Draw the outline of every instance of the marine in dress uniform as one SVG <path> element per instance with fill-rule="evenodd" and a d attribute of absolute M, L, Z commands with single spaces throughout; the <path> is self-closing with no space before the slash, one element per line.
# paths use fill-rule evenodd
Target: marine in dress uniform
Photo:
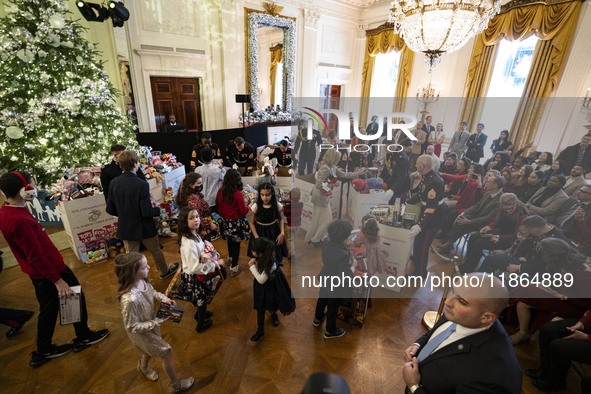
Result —
<path fill-rule="evenodd" d="M 229 165 L 230 166 L 237 165 L 242 176 L 249 176 L 256 167 L 257 161 L 255 148 L 249 143 L 244 141 L 243 137 L 237 137 L 234 141 L 234 143 L 229 145 L 226 152 L 226 159 Z"/>
<path fill-rule="evenodd" d="M 291 150 L 288 146 L 288 142 L 286 140 L 282 140 L 279 147 L 275 148 L 271 154 L 267 156 L 270 160 L 274 158 L 277 160 L 277 168 L 278 176 L 289 176 L 289 168 L 291 168 L 292 164 Z"/>
<path fill-rule="evenodd" d="M 421 215 L 417 224 L 420 228 L 420 232 L 415 238 L 413 248 L 413 258 L 415 265 L 415 274 L 424 277 L 427 275 L 427 268 L 430 246 L 442 224 L 445 204 L 443 203 L 444 193 L 444 182 L 438 173 L 432 170 L 429 165 L 429 170 L 423 174 L 422 179 L 417 187 L 411 190 L 412 196 L 407 203 L 412 204 L 419 204 L 422 206 Z M 417 161 L 417 170 L 419 170 L 419 161 Z"/>
<path fill-rule="evenodd" d="M 192 170 L 201 165 L 200 158 L 200 153 L 203 148 L 208 147 L 212 149 L 213 153 L 213 159 L 222 159 L 221 151 L 218 144 L 211 142 L 211 135 L 208 133 L 204 133 L 201 138 L 201 142 L 193 147 L 190 164 Z"/>

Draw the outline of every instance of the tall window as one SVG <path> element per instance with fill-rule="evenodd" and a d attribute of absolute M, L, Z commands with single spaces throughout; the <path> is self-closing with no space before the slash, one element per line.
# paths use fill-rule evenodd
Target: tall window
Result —
<path fill-rule="evenodd" d="M 538 40 L 535 35 L 523 41 L 511 42 L 507 40 L 501 40 L 496 60 L 494 66 L 491 83 L 486 97 L 521 97 L 525 84 L 525 82 L 530 70 L 536 44 Z"/>
<path fill-rule="evenodd" d="M 395 51 L 390 51 L 389 53 L 383 54 L 377 54 L 375 57 L 374 69 L 371 84 L 370 97 L 393 97 L 396 87 L 400 57 L 399 53 Z"/>
<path fill-rule="evenodd" d="M 368 112 L 368 121 L 374 115 L 382 114 L 383 115 L 392 112 L 397 81 L 400 58 L 400 54 L 395 51 L 391 51 L 385 54 L 376 54 L 375 59 L 374 68 L 372 77 L 370 93 L 370 100 Z"/>
<path fill-rule="evenodd" d="M 480 121 L 485 124 L 485 132 L 489 137 L 489 146 L 499 135 L 501 130 L 510 130 L 514 118 L 530 71 L 536 45 L 538 40 L 535 35 L 525 40 L 512 42 L 504 39 L 500 42 L 487 95 L 484 110 Z M 485 150 L 485 157 L 491 156 L 488 146 Z"/>

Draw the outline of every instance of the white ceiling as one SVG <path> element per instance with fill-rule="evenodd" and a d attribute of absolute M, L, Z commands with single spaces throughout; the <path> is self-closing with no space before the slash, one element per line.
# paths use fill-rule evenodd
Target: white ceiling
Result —
<path fill-rule="evenodd" d="M 345 4 L 351 6 L 362 8 L 365 8 L 375 4 L 382 3 L 387 3 L 391 1 L 389 0 L 333 0 L 337 3 L 340 3 Z"/>

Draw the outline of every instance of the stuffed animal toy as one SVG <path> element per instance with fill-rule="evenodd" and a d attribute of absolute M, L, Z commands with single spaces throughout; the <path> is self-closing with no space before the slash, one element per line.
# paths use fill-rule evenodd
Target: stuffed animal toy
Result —
<path fill-rule="evenodd" d="M 368 194 L 370 190 L 384 190 L 388 187 L 386 183 L 382 182 L 378 178 L 374 178 L 362 179 L 358 178 L 351 181 L 354 189 L 362 194 Z"/>
<path fill-rule="evenodd" d="M 338 182 L 338 178 L 336 176 L 330 175 L 329 176 L 327 182 L 322 182 L 322 191 L 325 196 L 331 196 L 332 194 L 332 189 L 336 184 Z"/>
<path fill-rule="evenodd" d="M 382 193 L 379 195 L 383 196 L 381 204 L 388 204 L 388 203 L 393 195 L 393 190 L 386 190 L 388 184 L 381 182 L 379 178 L 375 178 L 361 179 L 353 179 L 351 182 L 355 190 L 362 194 L 368 194 L 372 192 Z"/>
<path fill-rule="evenodd" d="M 173 191 L 172 187 L 167 187 L 169 188 L 164 189 L 164 202 L 166 203 L 170 203 L 172 200 L 173 202 Z"/>

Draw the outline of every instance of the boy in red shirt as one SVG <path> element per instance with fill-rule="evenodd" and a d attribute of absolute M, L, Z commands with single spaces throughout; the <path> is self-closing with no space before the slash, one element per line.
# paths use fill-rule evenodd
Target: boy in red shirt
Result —
<path fill-rule="evenodd" d="M 36 196 L 35 183 L 30 174 L 15 171 L 0 176 L 0 189 L 8 199 L 0 209 L 0 230 L 5 238 L 21 268 L 31 279 L 40 308 L 38 317 L 37 350 L 32 352 L 29 364 L 33 367 L 37 367 L 54 358 L 64 355 L 70 351 L 79 352 L 87 347 L 104 339 L 109 333 L 108 329 L 93 331 L 87 325 L 87 313 L 84 295 L 80 292 L 81 321 L 73 324 L 77 336 L 71 344 L 57 345 L 51 343 L 60 306 L 59 297 L 68 297 L 75 293 L 70 287 L 79 285 L 77 278 L 65 264 L 63 258 L 38 221 L 31 215 L 26 207 L 26 201 L 32 201 Z"/>

